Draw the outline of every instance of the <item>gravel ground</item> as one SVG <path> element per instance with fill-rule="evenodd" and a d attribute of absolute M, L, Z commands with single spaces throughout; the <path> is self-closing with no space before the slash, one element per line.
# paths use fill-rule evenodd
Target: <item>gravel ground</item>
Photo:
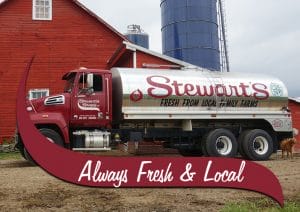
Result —
<path fill-rule="evenodd" d="M 246 201 L 256 201 L 266 197 L 255 192 L 230 189 L 205 189 L 200 188 L 192 189 L 188 188 L 182 189 L 107 189 L 83 187 L 70 184 L 57 179 L 51 176 L 38 167 L 32 167 L 29 163 L 24 160 L 0 160 L 0 210 L 3 211 L 144 211 L 218 211 L 223 208 L 225 204 L 231 202 Z M 285 200 L 296 200 L 300 199 L 300 157 L 298 156 L 293 159 L 282 159 L 274 155 L 270 161 L 259 162 L 273 171 L 279 179 L 283 189 Z"/>

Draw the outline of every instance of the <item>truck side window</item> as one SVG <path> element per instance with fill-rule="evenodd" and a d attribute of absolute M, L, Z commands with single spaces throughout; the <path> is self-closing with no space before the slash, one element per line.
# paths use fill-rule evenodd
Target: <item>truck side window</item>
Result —
<path fill-rule="evenodd" d="M 103 83 L 102 76 L 100 75 L 96 75 L 95 73 L 93 80 L 93 88 L 95 92 L 99 92 L 103 91 Z"/>

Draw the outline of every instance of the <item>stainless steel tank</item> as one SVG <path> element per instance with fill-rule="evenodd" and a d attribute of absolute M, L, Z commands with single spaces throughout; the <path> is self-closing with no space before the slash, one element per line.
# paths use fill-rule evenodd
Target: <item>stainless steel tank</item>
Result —
<path fill-rule="evenodd" d="M 186 119 L 225 118 L 255 118 L 264 115 L 264 116 L 272 114 L 282 115 L 285 107 L 287 107 L 288 99 L 288 93 L 284 84 L 279 80 L 273 77 L 261 74 L 231 73 L 212 72 L 195 69 L 175 70 L 141 69 L 112 68 L 113 78 L 113 105 L 115 113 L 113 118 L 118 119 Z"/>

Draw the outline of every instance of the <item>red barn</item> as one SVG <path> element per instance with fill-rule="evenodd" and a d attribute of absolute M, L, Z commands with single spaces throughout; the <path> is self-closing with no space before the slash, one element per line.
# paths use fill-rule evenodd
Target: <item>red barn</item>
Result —
<path fill-rule="evenodd" d="M 88 68 L 109 69 L 114 66 L 125 67 L 146 67 L 154 64 L 183 67 L 187 65 L 186 63 L 173 59 L 132 44 L 120 33 L 76 0 L 0 0 L 0 75 L 1 79 L 0 88 L 0 95 L 2 98 L 0 109 L 0 143 L 4 138 L 13 136 L 15 129 L 15 111 L 16 93 L 21 74 L 23 73 L 25 65 L 34 54 L 36 57 L 29 77 L 28 84 L 29 98 L 34 98 L 45 95 L 56 93 L 62 90 L 62 85 L 61 76 L 69 70 L 83 66 Z"/>
<path fill-rule="evenodd" d="M 294 128 L 295 128 L 298 134 L 295 136 L 298 142 L 295 146 L 295 151 L 300 153 L 300 99 L 298 98 L 299 99 L 294 98 L 290 98 L 289 101 L 289 107 L 292 113 L 293 127 Z"/>

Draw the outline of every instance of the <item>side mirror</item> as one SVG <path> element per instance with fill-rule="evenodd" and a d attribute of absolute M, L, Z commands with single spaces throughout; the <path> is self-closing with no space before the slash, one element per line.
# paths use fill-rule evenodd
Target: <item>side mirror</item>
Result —
<path fill-rule="evenodd" d="M 87 87 L 88 89 L 93 88 L 94 76 L 92 73 L 88 73 L 90 74 L 87 74 Z"/>

